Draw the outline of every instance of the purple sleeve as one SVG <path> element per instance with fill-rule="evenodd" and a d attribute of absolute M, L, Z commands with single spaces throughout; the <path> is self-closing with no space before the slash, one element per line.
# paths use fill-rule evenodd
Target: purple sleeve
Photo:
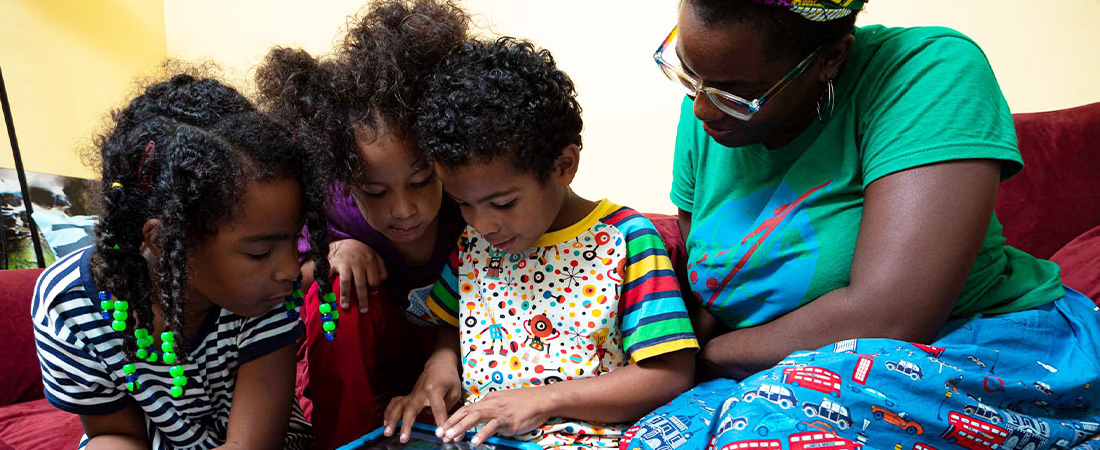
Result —
<path fill-rule="evenodd" d="M 354 231 L 365 227 L 369 228 L 350 193 L 339 183 L 335 183 L 330 191 L 328 218 L 329 236 L 330 242 L 343 239 L 353 238 Z M 298 242 L 299 260 L 300 265 L 307 260 L 312 247 L 309 240 L 308 226 L 303 226 Z"/>

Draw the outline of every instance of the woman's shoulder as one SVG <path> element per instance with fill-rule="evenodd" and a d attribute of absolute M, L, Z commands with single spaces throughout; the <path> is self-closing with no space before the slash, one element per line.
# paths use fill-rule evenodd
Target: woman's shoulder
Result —
<path fill-rule="evenodd" d="M 926 45 L 931 41 L 945 40 L 950 41 L 956 40 L 978 46 L 969 36 L 951 28 L 936 26 L 908 27 L 888 27 L 881 25 L 869 25 L 855 28 L 856 50 L 911 49 Z"/>
<path fill-rule="evenodd" d="M 848 62 L 864 72 L 889 72 L 901 64 L 911 67 L 922 64 L 940 64 L 947 60 L 963 66 L 971 64 L 977 60 L 986 60 L 985 56 L 976 42 L 965 34 L 949 28 L 936 26 L 924 27 L 887 27 L 880 25 L 872 25 L 857 28 L 855 32 L 855 43 Z"/>

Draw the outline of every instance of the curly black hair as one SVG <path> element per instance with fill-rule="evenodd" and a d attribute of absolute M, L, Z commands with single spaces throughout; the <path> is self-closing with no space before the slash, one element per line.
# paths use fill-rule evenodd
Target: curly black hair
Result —
<path fill-rule="evenodd" d="M 311 235 L 316 273 L 328 275 L 324 185 L 317 181 L 317 169 L 311 166 L 287 129 L 257 110 L 251 102 L 235 90 L 214 79 L 183 73 L 149 86 L 125 107 L 112 111 L 110 128 L 95 139 L 91 162 L 97 163 L 101 177 L 101 217 L 95 228 L 95 245 L 91 267 L 98 286 L 131 305 L 130 327 L 136 322 L 151 328 L 154 301 L 158 301 L 164 315 L 166 327 L 179 335 L 183 332 L 184 300 L 189 280 L 188 257 L 190 250 L 217 231 L 217 226 L 232 218 L 248 184 L 273 179 L 294 178 L 302 185 L 307 222 L 312 230 L 321 230 Z M 143 227 L 148 219 L 157 219 L 162 223 L 157 243 L 161 253 L 152 271 L 142 255 Z M 123 337 L 125 355 L 136 358 L 136 340 L 131 333 Z M 331 286 L 322 285 L 322 292 L 331 292 Z M 320 275 L 317 280 L 323 282 L 328 278 Z"/>
<path fill-rule="evenodd" d="M 764 5 L 748 0 L 688 0 L 698 18 L 706 25 L 719 25 L 729 23 L 747 23 L 755 30 L 764 34 L 769 49 L 773 55 L 793 60 L 798 60 L 806 57 L 811 53 L 822 46 L 834 43 L 846 35 L 853 33 L 855 21 L 858 13 L 854 12 L 844 17 L 828 21 L 818 22 L 807 19 L 785 7 Z"/>
<path fill-rule="evenodd" d="M 278 47 L 271 50 L 257 71 L 256 78 L 262 107 L 292 127 L 311 152 L 311 157 L 320 162 L 335 179 L 351 185 L 356 183 L 364 170 L 356 144 L 357 131 L 365 130 L 374 136 L 386 131 L 411 140 L 416 119 L 416 107 L 423 92 L 425 80 L 439 61 L 453 48 L 467 39 L 470 16 L 453 0 L 378 0 L 370 3 L 366 13 L 352 25 L 334 54 L 317 59 L 304 50 Z"/>
<path fill-rule="evenodd" d="M 469 41 L 454 49 L 441 63 L 429 80 L 428 86 L 420 104 L 420 115 L 417 126 L 419 145 L 427 151 L 431 160 L 445 167 L 453 167 L 473 163 L 483 163 L 499 156 L 509 157 L 513 166 L 542 180 L 549 176 L 563 148 L 571 144 L 581 147 L 582 111 L 577 99 L 574 84 L 564 72 L 558 69 L 550 52 L 536 47 L 530 42 L 510 37 L 502 37 L 492 41 Z"/>

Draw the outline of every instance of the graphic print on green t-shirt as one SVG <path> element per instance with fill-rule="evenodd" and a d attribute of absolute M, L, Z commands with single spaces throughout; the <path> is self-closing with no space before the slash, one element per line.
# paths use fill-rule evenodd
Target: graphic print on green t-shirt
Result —
<path fill-rule="evenodd" d="M 818 262 L 818 247 L 816 232 L 805 210 L 821 190 L 827 190 L 832 179 L 799 195 L 784 183 L 777 189 L 762 188 L 748 197 L 727 201 L 704 222 L 693 228 L 692 236 L 712 244 L 705 248 L 697 243 L 688 266 L 689 276 L 695 295 L 707 308 L 722 315 L 722 321 L 750 326 L 765 322 L 798 306 L 809 285 L 810 277 L 793 277 L 780 285 L 771 281 L 778 270 L 812 273 Z M 730 248 L 716 238 L 720 233 L 729 237 L 744 236 Z M 782 299 L 778 303 L 768 299 Z M 785 291 L 777 296 L 777 290 Z"/>

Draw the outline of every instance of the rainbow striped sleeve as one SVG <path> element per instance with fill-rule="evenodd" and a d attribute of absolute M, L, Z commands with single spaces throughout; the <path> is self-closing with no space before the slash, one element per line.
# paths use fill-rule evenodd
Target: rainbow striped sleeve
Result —
<path fill-rule="evenodd" d="M 627 207 L 622 207 L 603 218 L 602 222 L 618 229 L 623 234 L 627 260 L 625 265 L 619 303 L 624 350 L 636 361 L 684 349 L 699 349 L 679 288 L 679 284 L 666 251 L 662 238 L 650 221 L 641 214 Z"/>
<path fill-rule="evenodd" d="M 459 301 L 458 278 L 459 261 L 465 249 L 465 243 L 469 241 L 465 231 L 460 237 L 454 249 L 448 258 L 439 277 L 435 283 L 426 301 L 427 305 L 431 312 L 433 321 L 438 322 L 442 321 L 456 327 L 459 327 L 458 299 Z"/>

